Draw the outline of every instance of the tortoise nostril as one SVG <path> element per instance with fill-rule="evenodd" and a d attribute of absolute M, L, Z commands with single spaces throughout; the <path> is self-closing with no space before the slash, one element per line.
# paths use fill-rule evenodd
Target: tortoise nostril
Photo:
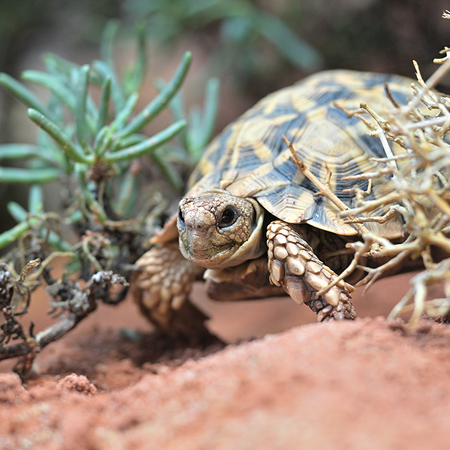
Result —
<path fill-rule="evenodd" d="M 187 224 L 187 228 L 191 231 L 196 231 L 200 232 L 205 230 L 207 227 L 207 226 L 203 221 L 194 219 L 195 220 L 193 220 Z"/>
<path fill-rule="evenodd" d="M 196 233 L 202 232 L 209 226 L 206 224 L 201 220 L 199 220 L 195 218 L 189 217 L 187 221 L 184 216 L 181 212 L 179 212 L 178 219 L 178 227 L 179 229 L 188 231 L 189 233 L 193 233 L 198 234 Z"/>

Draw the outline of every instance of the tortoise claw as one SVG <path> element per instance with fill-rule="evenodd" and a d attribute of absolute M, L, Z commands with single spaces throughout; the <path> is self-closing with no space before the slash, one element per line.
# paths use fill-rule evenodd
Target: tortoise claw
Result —
<path fill-rule="evenodd" d="M 333 306 L 323 301 L 319 300 L 314 300 L 307 303 L 306 304 L 310 307 L 312 311 L 316 313 L 318 322 L 324 322 L 334 320 L 354 320 L 357 316 L 356 312 L 351 302 L 347 301 L 345 302 L 339 301 L 338 306 Z"/>

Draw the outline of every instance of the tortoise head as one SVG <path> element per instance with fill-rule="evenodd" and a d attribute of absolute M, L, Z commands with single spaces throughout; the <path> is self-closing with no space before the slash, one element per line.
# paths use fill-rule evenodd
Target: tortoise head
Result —
<path fill-rule="evenodd" d="M 225 191 L 219 190 L 210 190 L 196 197 L 186 197 L 180 201 L 177 225 L 179 234 L 179 244 L 181 252 L 185 258 L 201 266 L 211 269 L 223 268 L 238 265 L 244 261 L 258 257 L 266 250 L 262 232 L 264 213 L 262 208 L 255 200 L 251 199 L 236 197 Z"/>

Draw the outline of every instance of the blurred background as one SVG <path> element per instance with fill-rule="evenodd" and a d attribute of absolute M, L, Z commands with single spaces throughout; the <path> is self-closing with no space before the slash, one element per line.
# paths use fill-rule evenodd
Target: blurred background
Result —
<path fill-rule="evenodd" d="M 222 84 L 222 99 L 219 112 L 218 131 L 261 97 L 281 87 L 291 84 L 308 74 L 323 69 L 341 68 L 396 73 L 414 77 L 412 58 L 418 61 L 426 78 L 433 70 L 432 60 L 445 45 L 450 45 L 450 22 L 441 18 L 443 10 L 449 7 L 448 1 L 436 0 L 430 3 L 417 0 L 281 0 L 275 2 L 264 0 L 108 0 L 1 0 L 0 5 L 0 70 L 18 78 L 23 69 L 42 68 L 41 53 L 50 51 L 78 63 L 89 62 L 98 56 L 100 38 L 106 22 L 111 19 L 119 19 L 122 24 L 117 59 L 125 65 L 134 49 L 129 43 L 136 22 L 145 22 L 150 38 L 150 78 L 160 76 L 167 78 L 171 75 L 183 52 L 189 50 L 193 52 L 194 62 L 185 91 L 193 98 L 203 96 L 204 81 L 212 75 L 220 77 Z M 0 142 L 30 139 L 28 129 L 14 127 L 16 101 L 0 90 Z M 153 95 L 153 87 L 149 78 L 148 88 L 149 96 Z"/>

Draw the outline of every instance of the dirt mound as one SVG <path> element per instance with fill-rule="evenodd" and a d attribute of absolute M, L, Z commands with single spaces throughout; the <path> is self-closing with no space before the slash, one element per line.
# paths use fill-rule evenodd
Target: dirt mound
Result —
<path fill-rule="evenodd" d="M 95 321 L 81 325 L 73 334 L 50 346 L 38 357 L 35 368 L 39 375 L 22 386 L 18 377 L 5 368 L 0 377 L 0 449 L 166 449 L 259 449 L 398 449 L 449 448 L 448 426 L 450 416 L 450 328 L 424 320 L 410 329 L 400 322 L 386 324 L 383 318 L 364 318 L 353 322 L 299 325 L 277 334 L 266 334 L 263 338 L 238 342 L 238 323 L 244 316 L 224 314 L 211 324 L 223 335 L 235 336 L 234 343 L 225 347 L 217 346 L 203 350 L 187 349 L 152 334 L 135 335 L 118 331 L 118 325 L 143 324 L 131 303 L 116 310 L 104 309 Z M 263 323 L 285 325 L 294 319 L 288 302 L 235 306 L 239 308 L 253 308 L 261 313 L 245 317 L 248 323 L 260 324 L 259 333 L 264 334 Z M 378 306 L 387 307 L 386 301 L 380 300 Z M 306 308 L 295 308 L 305 314 Z"/>
<path fill-rule="evenodd" d="M 334 323 L 301 326 L 277 335 L 268 335 L 263 339 L 231 346 L 195 360 L 188 360 L 178 367 L 166 366 L 141 368 L 141 378 L 127 387 L 99 392 L 95 384 L 101 382 L 101 373 L 137 380 L 129 359 L 117 364 L 103 362 L 91 374 L 93 381 L 82 375 L 68 375 L 58 381 L 54 377 L 25 390 L 15 374 L 0 375 L 0 418 L 1 448 L 66 449 L 206 449 L 243 449 L 410 448 L 448 448 L 448 423 L 450 416 L 450 331 L 446 326 L 422 322 L 411 331 L 400 324 L 387 325 L 382 319 L 362 319 L 352 323 Z M 97 343 L 109 337 L 98 329 L 92 337 Z"/>

